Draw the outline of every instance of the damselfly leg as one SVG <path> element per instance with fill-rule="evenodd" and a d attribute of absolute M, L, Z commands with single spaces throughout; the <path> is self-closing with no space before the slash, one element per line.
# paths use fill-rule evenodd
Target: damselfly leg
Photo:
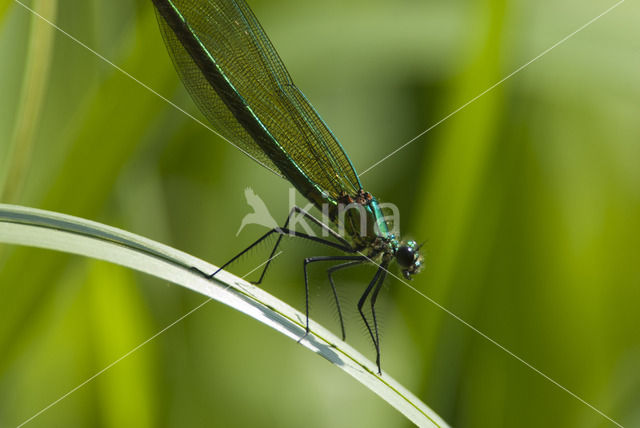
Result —
<path fill-rule="evenodd" d="M 301 238 L 340 250 L 346 253 L 353 254 L 357 251 L 343 238 L 328 226 L 299 207 L 294 207 L 290 212 L 283 226 L 272 229 L 266 233 L 211 274 L 206 274 L 194 268 L 208 279 L 212 279 L 219 272 L 227 267 L 274 234 L 279 235 L 268 260 L 258 280 L 254 284 L 261 283 L 283 237 L 287 236 Z M 307 266 L 313 262 L 347 261 L 345 263 L 339 264 L 326 269 L 338 313 L 343 341 L 346 337 L 343 315 L 333 276 L 336 271 L 362 264 L 371 261 L 368 257 L 361 255 L 348 255 L 344 256 L 320 256 L 304 258 L 303 267 L 305 290 L 305 333 L 298 341 L 305 339 L 310 332 L 309 325 L 309 286 Z M 373 342 L 376 352 L 376 364 L 380 374 L 380 350 L 378 326 L 375 309 L 375 304 L 383 282 L 386 276 L 388 263 L 383 263 L 378 269 L 359 300 L 357 307 Z M 290 220 L 294 214 L 300 214 L 311 221 L 334 238 L 338 242 L 289 229 Z M 363 307 L 368 297 L 370 301 L 372 322 L 370 323 L 363 311 Z"/>
<path fill-rule="evenodd" d="M 376 362 L 378 369 L 378 374 L 381 374 L 379 338 L 377 320 L 375 310 L 375 305 L 379 291 L 387 274 L 387 264 L 382 264 L 378 269 L 358 302 L 358 310 L 365 324 L 373 342 L 376 350 Z M 373 289 L 373 293 L 371 295 L 370 303 L 372 315 L 373 329 L 371 327 L 362 309 L 367 298 Z"/>
<path fill-rule="evenodd" d="M 303 266 L 305 281 L 305 291 L 306 295 L 305 304 L 307 320 L 306 331 L 305 337 L 309 332 L 308 317 L 309 311 L 309 293 L 307 267 L 308 264 L 316 262 L 329 261 L 351 261 L 348 263 L 342 264 L 332 267 L 327 270 L 338 313 L 343 341 L 346 337 L 344 323 L 340 304 L 336 288 L 331 276 L 331 270 L 336 268 L 347 267 L 365 262 L 367 259 L 363 256 L 316 256 L 318 257 L 305 258 Z"/>

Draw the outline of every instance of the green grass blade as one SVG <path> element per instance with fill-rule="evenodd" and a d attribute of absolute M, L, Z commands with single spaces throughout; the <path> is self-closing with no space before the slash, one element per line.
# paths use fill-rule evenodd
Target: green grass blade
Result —
<path fill-rule="evenodd" d="M 21 189 L 29 167 L 34 143 L 34 137 L 42 108 L 49 78 L 50 67 L 53 54 L 53 43 L 56 29 L 36 15 L 32 15 L 31 20 L 31 27 L 26 67 L 24 78 L 22 82 L 21 97 L 14 129 L 10 144 L 9 155 L 0 173 L 0 200 L 11 202 L 16 201 Z M 55 20 L 57 8 L 57 0 L 36 1 L 33 8 L 37 13 Z M 0 19 L 4 11 L 0 10 Z"/>
<path fill-rule="evenodd" d="M 137 270 L 188 288 L 242 312 L 295 340 L 299 339 L 304 332 L 304 315 L 261 289 L 226 271 L 219 272 L 214 281 L 205 279 L 191 268 L 195 267 L 205 272 L 214 272 L 216 267 L 185 253 L 159 243 L 113 227 L 67 215 L 24 207 L 0 204 L 0 242 L 56 250 L 107 261 Z M 377 376 L 375 364 L 320 325 L 310 320 L 311 333 L 301 344 L 339 367 L 375 393 L 419 427 L 447 427 L 446 423 L 415 396 L 388 375 Z"/>

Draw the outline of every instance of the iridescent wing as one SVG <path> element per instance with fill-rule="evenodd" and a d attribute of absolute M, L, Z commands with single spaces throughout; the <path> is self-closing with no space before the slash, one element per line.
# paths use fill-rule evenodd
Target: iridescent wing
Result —
<path fill-rule="evenodd" d="M 361 187 L 358 177 L 347 155 L 332 133 L 299 89 L 295 86 L 282 61 L 253 13 L 243 0 L 153 0 L 158 12 L 158 20 L 164 39 L 179 75 L 193 99 L 215 130 L 265 166 L 279 171 L 299 188 L 295 181 L 304 180 L 325 195 L 334 200 L 343 192 L 353 196 Z"/>

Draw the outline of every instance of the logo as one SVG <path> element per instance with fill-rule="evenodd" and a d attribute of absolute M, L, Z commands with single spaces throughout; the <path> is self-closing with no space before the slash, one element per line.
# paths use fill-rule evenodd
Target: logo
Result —
<path fill-rule="evenodd" d="M 255 224 L 263 226 L 269 229 L 273 229 L 278 227 L 278 225 L 270 213 L 265 203 L 251 188 L 247 187 L 244 192 L 246 200 L 249 206 L 253 208 L 253 212 L 245 215 L 241 222 L 241 224 L 236 234 L 237 237 L 247 224 Z"/>
<path fill-rule="evenodd" d="M 236 234 L 237 237 L 247 225 L 254 224 L 270 229 L 276 229 L 281 227 L 271 214 L 265 202 L 248 186 L 244 192 L 247 203 L 253 211 L 245 215 Z M 304 206 L 296 204 L 296 197 L 297 191 L 293 188 L 289 188 L 289 207 L 288 229 L 293 235 L 294 231 L 302 231 L 310 236 L 318 236 L 306 221 L 310 218 L 304 213 L 310 213 L 315 206 L 311 202 Z M 351 226 L 358 225 L 360 234 L 365 235 L 368 229 L 367 222 L 374 218 L 361 204 L 351 203 L 339 208 L 338 217 L 333 228 L 341 236 L 345 237 L 345 216 L 349 212 Z M 393 204 L 376 202 L 383 219 L 391 228 L 388 232 L 397 235 L 399 231 L 399 209 Z M 329 219 L 329 204 L 324 204 L 321 208 L 321 216 L 317 219 L 325 225 L 329 225 L 333 222 Z M 322 236 L 326 238 L 330 234 L 322 227 Z M 303 213 L 296 211 L 294 207 L 299 207 Z M 378 224 L 373 225 L 377 228 Z"/>

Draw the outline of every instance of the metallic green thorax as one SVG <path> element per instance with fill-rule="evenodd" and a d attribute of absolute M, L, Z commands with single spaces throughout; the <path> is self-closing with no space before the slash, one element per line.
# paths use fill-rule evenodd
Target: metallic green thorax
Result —
<path fill-rule="evenodd" d="M 361 249 L 371 247 L 374 241 L 380 237 L 388 239 L 390 244 L 392 245 L 393 236 L 389 232 L 388 227 L 377 201 L 373 196 L 366 204 L 360 204 L 356 202 L 351 202 L 347 205 L 343 204 L 338 204 L 334 210 L 330 210 L 330 216 L 338 226 L 342 225 L 345 229 L 345 236 L 349 237 L 356 248 Z"/>

